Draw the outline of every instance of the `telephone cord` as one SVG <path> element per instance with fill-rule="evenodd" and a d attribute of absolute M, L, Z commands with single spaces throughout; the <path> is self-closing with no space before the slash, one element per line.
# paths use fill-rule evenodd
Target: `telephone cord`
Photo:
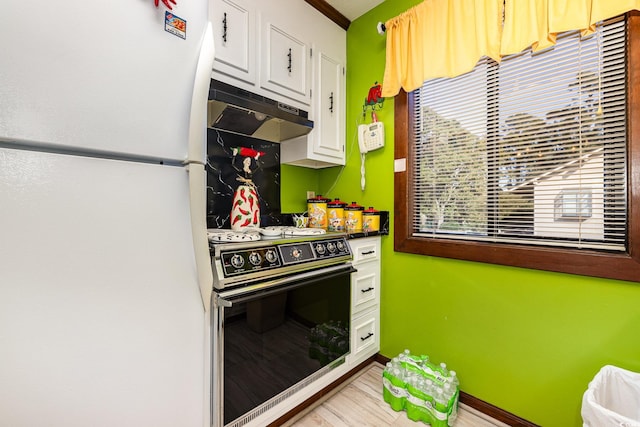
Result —
<path fill-rule="evenodd" d="M 366 154 L 365 153 L 361 153 L 361 188 L 363 192 L 365 189 L 365 158 Z"/>

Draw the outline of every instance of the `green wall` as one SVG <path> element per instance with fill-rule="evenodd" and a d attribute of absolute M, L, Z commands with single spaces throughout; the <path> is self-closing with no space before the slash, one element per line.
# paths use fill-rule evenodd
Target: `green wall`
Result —
<path fill-rule="evenodd" d="M 319 184 L 319 174 L 316 170 L 302 167 L 287 165 L 281 165 L 281 211 L 284 213 L 299 213 L 307 210 L 306 195 L 306 191 L 311 191 L 318 192 Z"/>
<path fill-rule="evenodd" d="M 414 353 L 430 355 L 433 360 L 446 362 L 450 368 L 457 370 L 463 391 L 523 418 L 543 426 L 582 426 L 580 412 L 582 396 L 592 378 L 603 365 L 610 364 L 640 372 L 640 285 L 631 283 L 393 252 L 393 235 L 383 237 L 382 270 L 381 353 L 391 358 L 407 347 Z M 370 86 L 383 79 L 385 38 L 376 32 L 376 24 L 397 15 L 416 4 L 417 0 L 388 0 L 353 23 L 348 31 L 347 114 L 347 167 L 308 172 L 293 168 L 283 171 L 283 194 L 291 188 L 304 197 L 299 188 L 317 177 L 315 192 L 391 212 L 393 218 L 393 99 L 387 99 L 377 117 L 384 122 L 387 136 L 385 148 L 368 154 L 366 159 L 367 185 L 365 192 L 360 190 L 360 161 L 355 134 L 357 124 L 362 121 L 362 105 Z"/>

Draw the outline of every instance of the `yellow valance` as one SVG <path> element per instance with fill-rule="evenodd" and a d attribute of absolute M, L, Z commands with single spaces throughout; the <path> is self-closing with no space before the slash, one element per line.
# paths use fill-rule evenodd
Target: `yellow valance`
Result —
<path fill-rule="evenodd" d="M 499 61 L 500 53 L 501 15 L 503 0 L 427 0 L 385 23 L 387 33 L 386 64 L 382 96 L 395 96 L 401 87 L 408 91 L 420 87 L 426 79 L 438 77 L 451 77 L 472 70 L 479 58 L 486 55 Z"/>
<path fill-rule="evenodd" d="M 487 56 L 499 62 L 502 56 L 519 52 L 529 47 L 534 51 L 547 48 L 555 44 L 557 34 L 565 31 L 580 30 L 586 35 L 594 31 L 596 23 L 632 10 L 640 10 L 640 0 L 426 0 L 384 24 L 387 29 L 386 62 L 382 92 L 383 97 L 395 96 L 402 87 L 406 91 L 417 89 L 427 79 L 442 77 L 453 77 L 470 71 L 481 57 Z"/>
<path fill-rule="evenodd" d="M 640 0 L 506 0 L 504 13 L 505 19 L 500 52 L 502 56 L 517 53 L 531 46 L 533 52 L 553 46 L 556 40 L 557 34 L 567 31 L 580 30 L 585 36 L 595 31 L 595 25 L 601 21 L 624 13 L 633 9 L 640 9 Z"/>

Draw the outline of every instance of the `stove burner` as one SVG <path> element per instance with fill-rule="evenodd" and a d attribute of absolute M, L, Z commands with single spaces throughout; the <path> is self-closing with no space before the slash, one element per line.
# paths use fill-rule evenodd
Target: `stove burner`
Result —
<path fill-rule="evenodd" d="M 247 232 L 234 231 L 226 229 L 207 229 L 207 236 L 210 243 L 221 242 L 231 242 L 254 241 L 260 240 L 260 234 L 255 231 L 245 231 Z"/>
<path fill-rule="evenodd" d="M 276 238 L 294 236 L 316 236 L 326 234 L 325 229 L 311 228 L 299 228 L 288 226 L 269 226 L 264 228 L 254 227 L 244 227 L 239 230 L 221 229 L 207 229 L 209 242 L 235 242 L 254 241 L 264 239 Z"/>

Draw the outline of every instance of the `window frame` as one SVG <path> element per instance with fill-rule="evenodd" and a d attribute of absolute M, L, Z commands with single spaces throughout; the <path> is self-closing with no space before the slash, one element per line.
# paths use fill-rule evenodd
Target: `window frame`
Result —
<path fill-rule="evenodd" d="M 453 240 L 444 238 L 418 237 L 412 235 L 411 211 L 413 204 L 410 190 L 412 170 L 410 131 L 413 127 L 411 113 L 414 109 L 413 97 L 402 90 L 395 98 L 394 125 L 394 157 L 395 161 L 394 186 L 394 251 L 503 265 L 596 277 L 640 282 L 640 70 L 640 12 L 628 12 L 628 59 L 627 68 L 629 83 L 627 89 L 627 110 L 628 126 L 627 149 L 628 154 L 627 173 L 628 221 L 627 252 L 611 253 L 591 250 L 550 247 L 540 247 L 511 244 Z"/>

